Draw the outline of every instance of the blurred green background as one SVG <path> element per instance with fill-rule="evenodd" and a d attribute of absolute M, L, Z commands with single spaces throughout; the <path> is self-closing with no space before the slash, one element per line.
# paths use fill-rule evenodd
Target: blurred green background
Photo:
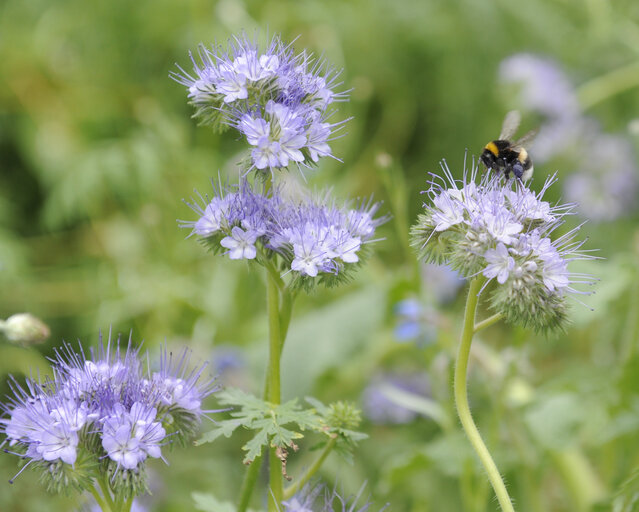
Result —
<path fill-rule="evenodd" d="M 622 137 L 637 149 L 639 114 L 639 4 L 635 1 L 576 0 L 298 1 L 3 0 L 0 4 L 0 318 L 27 310 L 51 325 L 51 337 L 45 344 L 28 349 L 0 344 L 0 375 L 47 371 L 45 358 L 64 340 L 96 344 L 99 330 L 130 333 L 153 353 L 161 343 L 190 346 L 198 358 L 220 361 L 232 354 L 237 364 L 223 370 L 224 378 L 258 393 L 262 381 L 266 330 L 263 279 L 244 264 L 210 256 L 177 227 L 176 219 L 194 219 L 194 213 L 180 201 L 210 190 L 210 179 L 220 173 L 234 179 L 242 145 L 233 132 L 217 135 L 193 123 L 184 88 L 167 77 L 177 63 L 190 70 L 187 52 L 201 43 L 224 42 L 235 33 L 278 33 L 343 68 L 344 88 L 353 89 L 349 103 L 340 104 L 336 120 L 354 116 L 332 150 L 344 163 L 323 160 L 319 170 L 307 174 L 311 187 L 331 186 L 339 198 L 374 196 L 394 218 L 383 227 L 373 257 L 350 285 L 298 299 L 283 361 L 283 398 L 312 394 L 323 401 L 347 398 L 366 408 L 371 382 L 417 375 L 430 381 L 418 391 L 442 408 L 446 422 L 416 413 L 385 421 L 369 411 L 362 428 L 371 438 L 361 444 L 352 466 L 332 454 L 321 474 L 329 484 L 350 495 L 364 483 L 376 510 L 389 501 L 391 511 L 497 511 L 494 497 L 457 424 L 450 394 L 452 363 L 464 300 L 462 291 L 443 307 L 434 297 L 436 284 L 407 247 L 407 231 L 420 208 L 428 171 L 436 172 L 443 157 L 459 177 L 466 149 L 476 156 L 487 141 L 496 137 L 506 110 L 522 108 L 525 130 L 545 121 L 518 103 L 518 95 L 498 82 L 498 67 L 504 58 L 523 51 L 553 58 L 582 98 L 603 82 L 603 94 L 584 105 L 583 115 L 596 120 L 602 132 Z M 586 224 L 581 231 L 603 259 L 581 267 L 601 279 L 595 295 L 572 307 L 572 328 L 548 339 L 501 324 L 480 334 L 471 366 L 470 395 L 474 412 L 520 512 L 638 510 L 639 484 L 631 478 L 639 466 L 639 233 L 635 211 L 630 203 L 616 219 Z M 153 460 L 151 511 L 193 510 L 192 492 L 211 493 L 223 500 L 235 500 L 244 471 L 240 447 L 247 440 L 240 435 L 196 449 L 176 450 L 168 455 L 170 467 Z M 83 499 L 47 496 L 34 474 L 27 470 L 14 484 L 0 483 L 0 511 L 75 510 Z M 430 310 L 428 342 L 397 342 L 396 302 L 416 298 Z M 539 190 L 545 176 L 558 170 L 559 182 L 547 194 L 554 202 L 562 197 L 562 181 L 580 170 L 566 161 L 537 164 L 532 188 Z M 15 456 L 1 455 L 0 482 L 5 482 L 18 471 Z M 294 475 L 312 459 L 299 456 L 291 460 L 289 472 Z"/>

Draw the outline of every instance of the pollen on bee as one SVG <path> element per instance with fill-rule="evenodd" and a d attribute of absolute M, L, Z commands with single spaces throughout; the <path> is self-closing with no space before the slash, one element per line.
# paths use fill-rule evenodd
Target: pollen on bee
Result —
<path fill-rule="evenodd" d="M 520 148 L 518 157 L 517 157 L 520 162 L 522 163 L 526 162 L 525 161 L 528 157 L 527 151 L 523 148 Z"/>

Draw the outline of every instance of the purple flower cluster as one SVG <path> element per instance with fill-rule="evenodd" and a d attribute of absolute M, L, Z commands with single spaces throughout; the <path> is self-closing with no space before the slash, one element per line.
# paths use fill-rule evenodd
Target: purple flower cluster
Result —
<path fill-rule="evenodd" d="M 508 320 L 543 330 L 560 326 L 565 319 L 566 292 L 578 292 L 571 286 L 575 283 L 592 283 L 590 277 L 569 273 L 568 263 L 576 259 L 584 259 L 589 257 L 579 250 L 583 243 L 574 241 L 578 227 L 553 240 L 552 234 L 571 210 L 571 205 L 551 205 L 542 199 L 544 192 L 555 181 L 554 177 L 547 179 L 541 191 L 536 194 L 516 180 L 509 181 L 493 174 L 487 174 L 476 184 L 476 168 L 458 184 L 444 164 L 445 178 L 442 182 L 435 180 L 427 193 L 430 199 L 413 230 L 413 241 L 427 261 L 448 264 L 467 278 L 481 273 L 490 281 L 495 281 L 499 284 L 492 296 L 492 306 L 505 315 Z"/>
<path fill-rule="evenodd" d="M 557 63 L 541 56 L 523 53 L 508 57 L 500 64 L 499 79 L 503 84 L 519 86 L 518 96 L 521 107 L 540 114 L 546 118 L 530 150 L 535 162 L 541 163 L 560 158 L 563 163 L 570 162 L 575 170 L 563 183 L 564 195 L 568 201 L 579 201 L 582 207 L 577 209 L 578 214 L 595 221 L 609 221 L 629 214 L 636 208 L 639 183 L 639 171 L 631 141 L 626 137 L 603 133 L 598 123 L 593 119 L 583 115 L 574 88 L 569 79 Z"/>
<path fill-rule="evenodd" d="M 328 123 L 331 112 L 327 110 L 332 102 L 345 99 L 345 94 L 335 91 L 338 74 L 329 69 L 327 65 L 304 52 L 296 55 L 290 45 L 285 45 L 277 35 L 262 53 L 257 44 L 243 37 L 231 41 L 227 50 L 214 46 L 210 48 L 199 46 L 199 59 L 192 57 L 193 75 L 180 68 L 180 73 L 172 73 L 173 78 L 187 87 L 189 100 L 196 107 L 196 116 L 205 124 L 233 127 L 241 133 L 251 147 L 251 161 L 249 167 L 261 170 L 287 167 L 292 163 L 307 166 L 317 163 L 320 157 L 332 156 L 329 142 L 335 130 L 341 123 Z"/>
<path fill-rule="evenodd" d="M 339 207 L 327 197 L 317 201 L 307 198 L 299 201 L 287 200 L 276 190 L 266 194 L 254 192 L 246 183 L 236 188 L 220 187 L 213 198 L 202 206 L 195 204 L 188 205 L 201 216 L 197 221 L 184 221 L 182 226 L 189 228 L 217 252 L 224 251 L 232 259 L 260 260 L 260 256 L 280 255 L 283 265 L 282 270 L 300 276 L 312 278 L 324 274 L 337 275 L 360 261 L 360 257 L 365 244 L 371 242 L 376 228 L 387 219 L 373 218 L 380 204 L 367 201 L 354 208 L 347 205 Z"/>
<path fill-rule="evenodd" d="M 84 488 L 106 471 L 115 479 L 118 472 L 141 476 L 147 458 L 162 458 L 161 448 L 175 439 L 182 441 L 192 435 L 204 412 L 201 407 L 203 398 L 215 391 L 214 379 L 200 379 L 205 366 L 187 371 L 188 355 L 186 351 L 175 361 L 171 355 L 163 354 L 158 371 L 152 372 L 141 361 L 137 349 L 132 348 L 130 339 L 127 350 L 121 352 L 119 343 L 112 345 L 110 341 L 87 359 L 81 348 L 78 354 L 67 343 L 57 352 L 53 364 L 53 378 L 41 383 L 27 379 L 26 388 L 13 381 L 14 396 L 3 407 L 7 415 L 0 420 L 0 429 L 13 451 L 31 463 L 40 463 L 44 473 L 55 481 L 56 473 L 65 472 L 66 477 L 73 478 L 73 470 L 85 474 Z"/>

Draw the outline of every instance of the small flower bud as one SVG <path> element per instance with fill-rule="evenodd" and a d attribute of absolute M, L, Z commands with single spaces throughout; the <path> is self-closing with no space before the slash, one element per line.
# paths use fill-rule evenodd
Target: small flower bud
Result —
<path fill-rule="evenodd" d="M 13 315 L 3 322 L 0 322 L 0 330 L 2 330 L 9 341 L 26 345 L 39 344 L 44 342 L 50 335 L 50 329 L 44 322 L 29 313 L 20 313 Z"/>
<path fill-rule="evenodd" d="M 333 428 L 353 430 L 357 428 L 361 422 L 361 411 L 355 407 L 353 403 L 342 401 L 335 402 L 337 403 L 330 404 L 327 419 L 328 424 Z"/>

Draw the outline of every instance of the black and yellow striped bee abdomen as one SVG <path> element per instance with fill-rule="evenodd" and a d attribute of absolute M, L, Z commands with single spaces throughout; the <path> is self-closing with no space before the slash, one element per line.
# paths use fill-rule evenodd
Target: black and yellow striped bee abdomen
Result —
<path fill-rule="evenodd" d="M 527 152 L 524 148 L 513 146 L 511 141 L 503 139 L 490 141 L 485 147 L 481 155 L 481 162 L 487 167 L 494 170 L 503 172 L 507 179 L 512 171 L 517 178 L 525 181 L 532 176 L 533 168 L 532 162 Z"/>

